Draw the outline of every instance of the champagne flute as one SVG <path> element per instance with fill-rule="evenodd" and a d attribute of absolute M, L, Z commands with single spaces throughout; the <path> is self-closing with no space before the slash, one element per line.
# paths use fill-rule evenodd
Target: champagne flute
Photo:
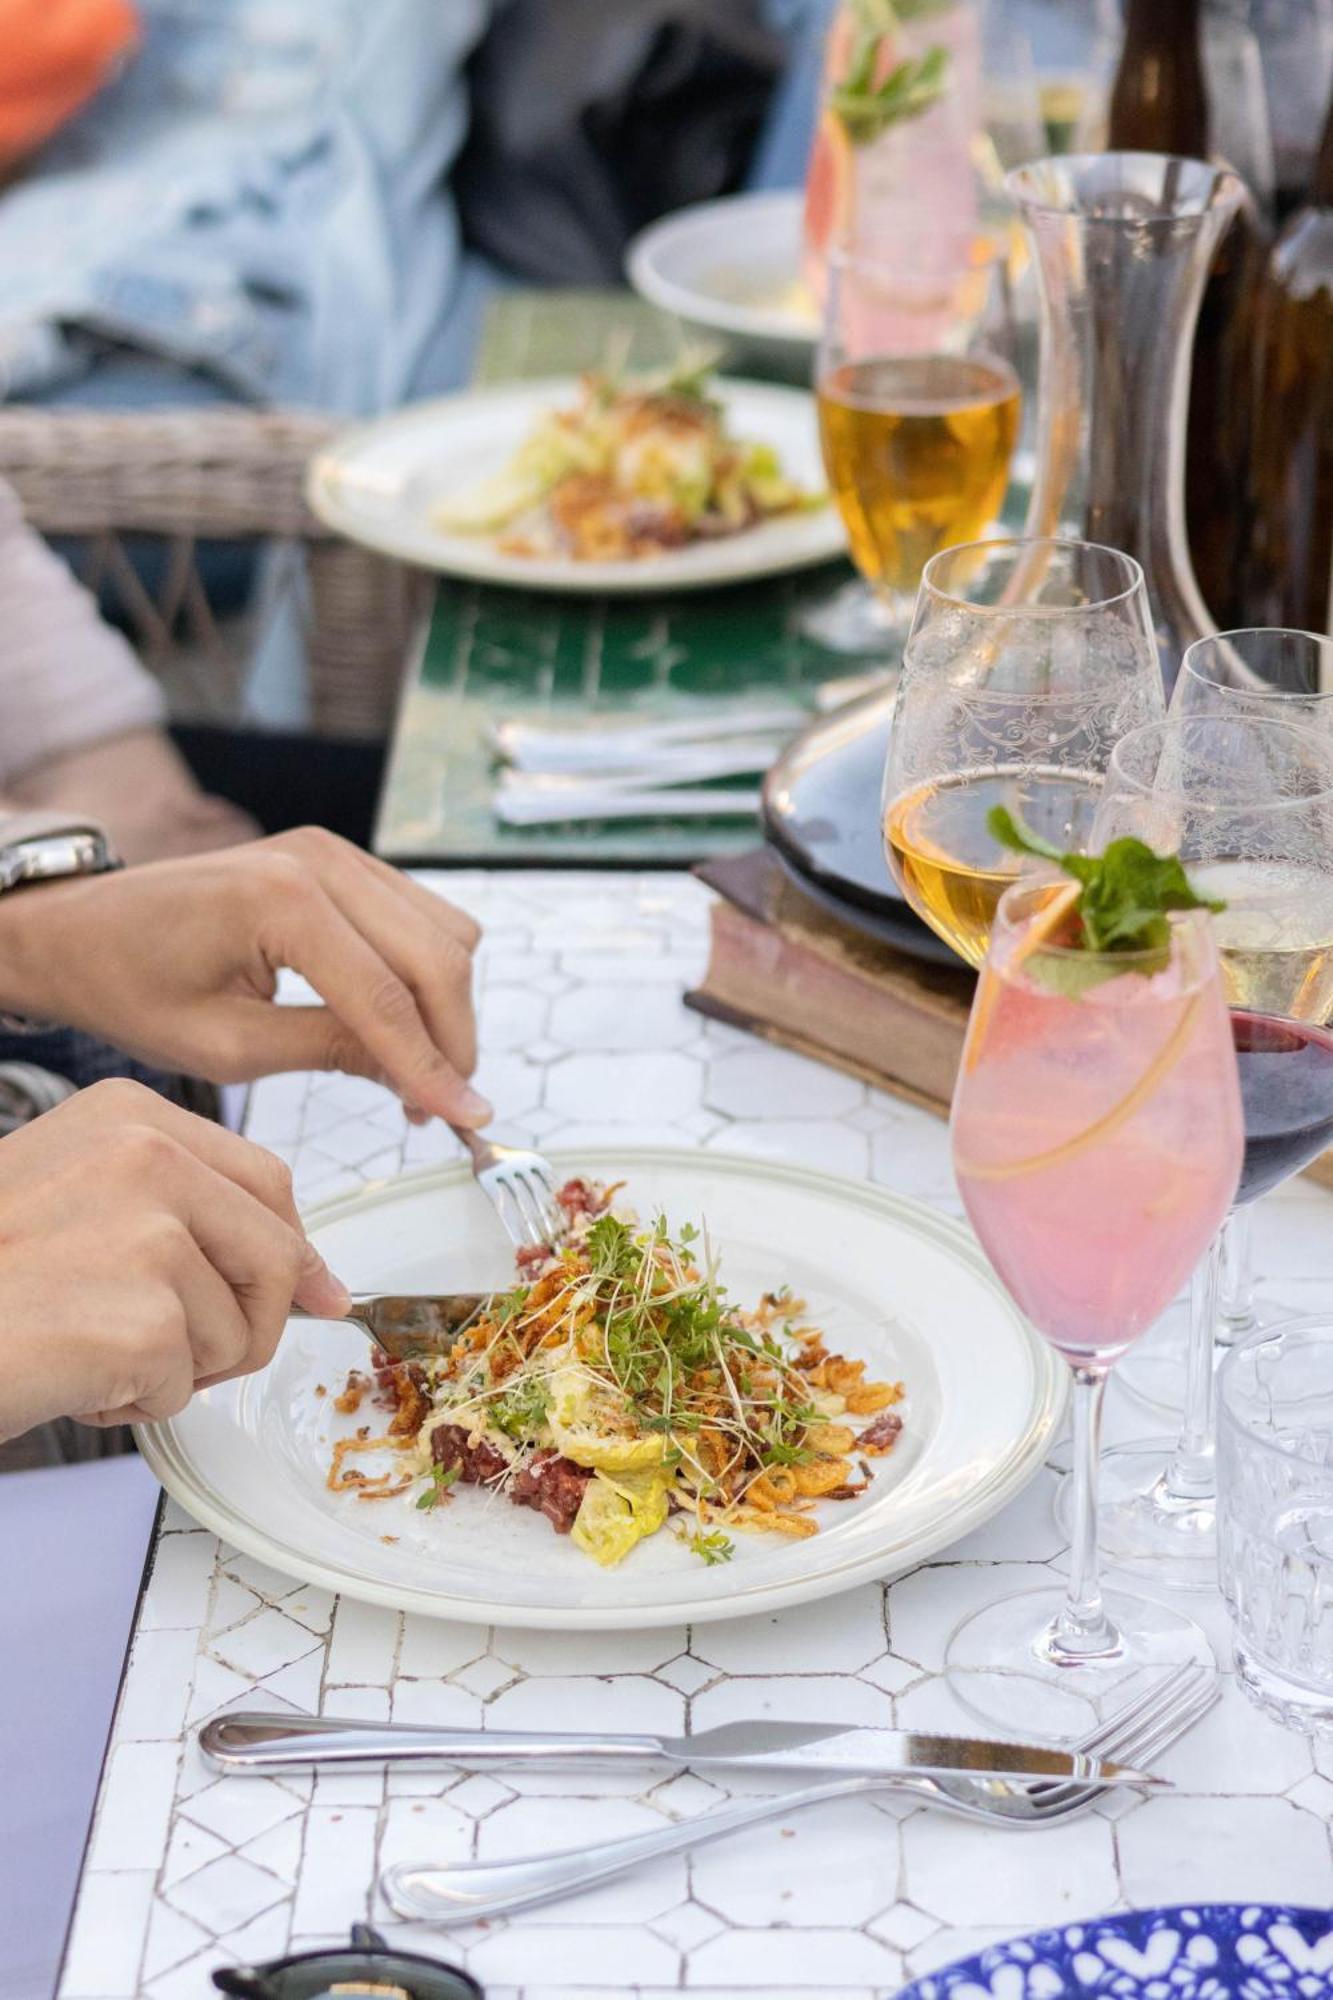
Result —
<path fill-rule="evenodd" d="M 1002 1599 L 964 1620 L 947 1643 L 946 1668 L 955 1693 L 986 1722 L 1013 1731 L 1072 1735 L 1095 1714 L 1186 1661 L 1212 1662 L 1207 1640 L 1191 1619 L 1132 1594 L 1101 1592 L 1098 1575 L 1097 1479 L 1101 1406 L 1110 1369 L 1174 1294 L 1219 1226 L 1236 1184 L 1243 1142 L 1236 1065 L 1212 932 L 1203 910 L 1171 917 L 1168 944 L 1153 951 L 1096 954 L 1052 942 L 1067 886 L 1030 878 L 1010 888 L 1001 901 L 971 1015 L 952 1111 L 954 1166 L 964 1205 L 983 1247 L 1014 1300 L 1069 1363 L 1073 1379 L 1075 1499 L 1069 1584 Z"/>
<path fill-rule="evenodd" d="M 843 587 L 802 621 L 807 635 L 833 651 L 885 656 L 902 643 L 923 565 L 937 550 L 984 533 L 1001 510 L 1019 424 L 1021 395 L 1012 361 L 1013 327 L 1004 246 L 982 234 L 959 256 L 927 260 L 920 245 L 911 256 L 836 248 L 830 255 L 815 385 L 826 474 L 862 580 Z"/>
<path fill-rule="evenodd" d="M 1169 709 L 1170 716 L 1191 719 L 1215 715 L 1246 715 L 1271 718 L 1333 732 L 1333 638 L 1287 628 L 1250 628 L 1224 632 L 1196 642 L 1185 651 Z M 1228 1346 L 1282 1314 L 1282 1308 L 1267 1309 L 1256 1300 L 1252 1272 L 1251 1207 L 1242 1203 L 1225 1224 L 1220 1252 L 1218 1341 Z M 1158 1331 L 1137 1350 L 1122 1373 L 1123 1385 L 1148 1406 L 1163 1414 L 1175 1414 L 1181 1407 L 1188 1339 L 1185 1314 L 1169 1314 Z"/>
<path fill-rule="evenodd" d="M 1180 851 L 1197 892 L 1226 901 L 1214 925 L 1238 1062 L 1245 1122 L 1245 1157 L 1236 1200 L 1249 1203 L 1316 1157 L 1333 1135 L 1333 1038 L 1322 1028 L 1333 1009 L 1333 740 L 1324 732 L 1263 716 L 1218 713 L 1146 726 L 1129 734 L 1113 752 L 1095 827 L 1095 845 L 1132 833 L 1160 851 Z M 1128 1444 L 1106 1454 L 1102 1477 L 1103 1550 L 1118 1566 L 1175 1587 L 1206 1587 L 1216 1580 L 1213 1371 L 1221 1240 L 1196 1275 L 1192 1294 L 1184 1419 L 1179 1438 Z"/>
<path fill-rule="evenodd" d="M 910 906 L 972 966 L 981 964 L 999 898 L 1019 871 L 1019 857 L 1001 848 L 987 828 L 988 811 L 1003 803 L 1064 850 L 1086 849 L 1111 748 L 1126 731 L 1163 713 L 1162 683 L 1142 572 L 1134 559 L 1098 545 L 1062 540 L 997 539 L 944 551 L 929 562 L 924 573 L 893 712 L 883 791 L 884 830 L 890 868 Z"/>

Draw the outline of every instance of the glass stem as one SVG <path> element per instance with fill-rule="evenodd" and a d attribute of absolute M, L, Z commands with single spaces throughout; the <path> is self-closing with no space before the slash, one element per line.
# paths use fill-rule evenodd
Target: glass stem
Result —
<path fill-rule="evenodd" d="M 1073 1366 L 1074 1387 L 1072 1416 L 1074 1497 L 1069 1586 L 1066 1602 L 1057 1619 L 1051 1643 L 1052 1655 L 1069 1663 L 1105 1655 L 1115 1649 L 1119 1636 L 1105 1612 L 1101 1596 L 1098 1553 L 1098 1475 L 1102 1410 L 1107 1377 L 1105 1369 Z"/>
<path fill-rule="evenodd" d="M 1229 1346 L 1255 1328 L 1256 1322 L 1253 1273 L 1251 1212 L 1248 1205 L 1242 1205 L 1231 1212 L 1222 1230 L 1218 1338 L 1220 1345 Z"/>
<path fill-rule="evenodd" d="M 1161 1496 L 1166 1503 L 1189 1505 L 1215 1497 L 1215 1435 L 1214 1350 L 1224 1237 L 1220 1234 L 1195 1272 L 1192 1284 L 1184 1417 L 1177 1445 L 1162 1479 Z"/>

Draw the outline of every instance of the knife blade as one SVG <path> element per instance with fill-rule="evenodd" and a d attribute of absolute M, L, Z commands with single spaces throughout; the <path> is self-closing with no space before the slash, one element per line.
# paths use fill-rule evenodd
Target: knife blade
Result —
<path fill-rule="evenodd" d="M 698 1770 L 720 1765 L 757 1771 L 870 1776 L 897 1774 L 1046 1781 L 1073 1779 L 1092 1784 L 1161 1784 L 1155 1776 L 1059 1747 L 844 1725 L 777 1721 L 729 1723 L 685 1737 L 670 1736 L 458 1730 L 406 1724 L 370 1725 L 350 1719 L 232 1711 L 207 1723 L 199 1732 L 200 1750 L 213 1767 L 231 1773 L 260 1774 L 284 1768 L 404 1761 L 456 1763 L 463 1766 L 660 1761 Z"/>

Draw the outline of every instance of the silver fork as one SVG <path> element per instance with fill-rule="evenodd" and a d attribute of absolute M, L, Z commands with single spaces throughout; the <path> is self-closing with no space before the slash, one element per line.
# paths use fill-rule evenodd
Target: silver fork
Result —
<path fill-rule="evenodd" d="M 555 1246 L 566 1233 L 566 1220 L 556 1198 L 558 1183 L 552 1164 L 535 1151 L 504 1146 L 465 1128 L 449 1127 L 469 1152 L 476 1181 L 494 1208 L 512 1242 L 519 1247 Z"/>
<path fill-rule="evenodd" d="M 380 1890 L 396 1915 L 450 1925 L 521 1909 L 599 1884 L 645 1862 L 688 1849 L 821 1802 L 876 1791 L 904 1792 L 968 1818 L 1028 1827 L 1050 1825 L 1090 1805 L 1106 1787 L 1073 1781 L 1037 1785 L 961 1778 L 854 1777 L 766 1797 L 655 1831 L 577 1849 L 492 1862 L 468 1861 L 446 1864 L 399 1863 L 383 1871 Z M 1219 1697 L 1219 1681 L 1213 1669 L 1187 1664 L 1122 1708 L 1073 1747 L 1121 1762 L 1136 1762 L 1164 1748 L 1202 1717 Z"/>

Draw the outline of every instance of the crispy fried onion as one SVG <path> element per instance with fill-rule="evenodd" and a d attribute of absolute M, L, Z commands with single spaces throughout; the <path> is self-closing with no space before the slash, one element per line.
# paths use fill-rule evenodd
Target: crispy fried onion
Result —
<path fill-rule="evenodd" d="M 377 1476 L 366 1474 L 356 1467 L 347 1465 L 346 1460 L 353 1455 L 369 1452 L 401 1452 L 413 1449 L 415 1440 L 410 1437 L 371 1437 L 367 1427 L 363 1427 L 355 1436 L 334 1441 L 326 1488 L 333 1493 L 353 1492 L 361 1500 L 390 1498 L 407 1490 L 414 1482 L 411 1476 L 396 1480 L 392 1471 Z"/>

